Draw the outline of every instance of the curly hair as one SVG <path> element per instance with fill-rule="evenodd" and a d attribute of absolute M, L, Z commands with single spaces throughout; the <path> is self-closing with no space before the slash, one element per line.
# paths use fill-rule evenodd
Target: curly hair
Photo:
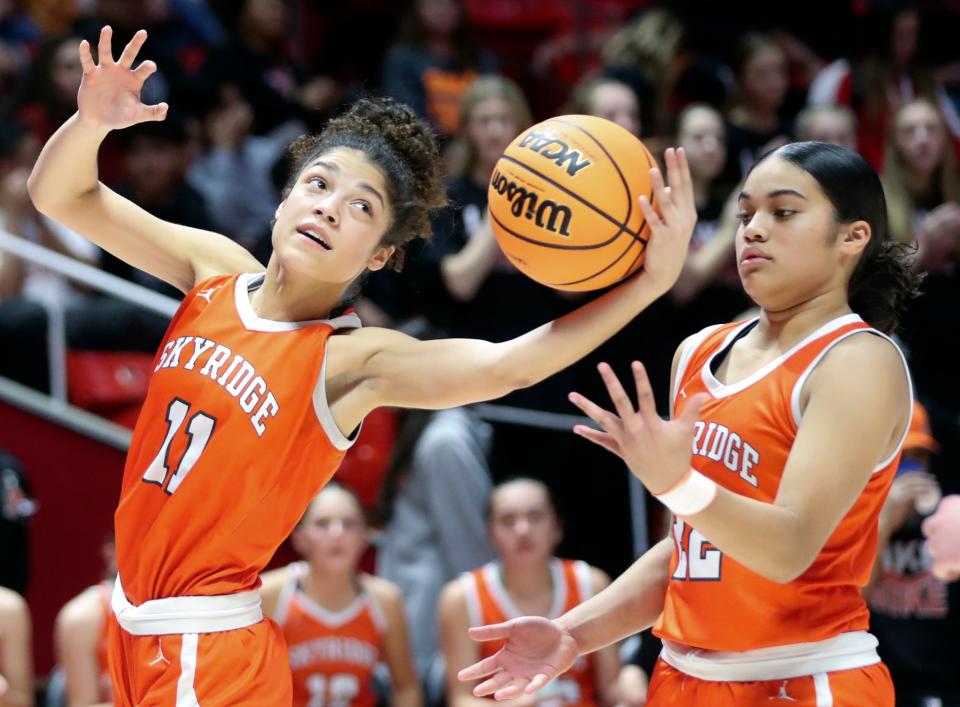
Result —
<path fill-rule="evenodd" d="M 319 134 L 301 136 L 290 145 L 291 162 L 295 167 L 284 191 L 289 191 L 305 166 L 315 161 L 317 157 L 335 148 L 351 148 L 361 151 L 382 171 L 392 207 L 392 220 L 380 244 L 397 248 L 388 265 L 395 270 L 402 270 L 406 245 L 418 238 L 428 240 L 432 234 L 430 212 L 447 204 L 442 178 L 442 163 L 433 130 L 407 106 L 388 98 L 365 98 L 357 101 L 344 113 L 330 120 Z"/>

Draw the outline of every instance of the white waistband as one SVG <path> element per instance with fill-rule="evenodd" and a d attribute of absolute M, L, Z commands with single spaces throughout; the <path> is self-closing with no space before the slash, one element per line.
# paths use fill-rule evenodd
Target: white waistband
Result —
<path fill-rule="evenodd" d="M 238 629 L 255 624 L 263 619 L 260 594 L 256 590 L 228 595 L 172 597 L 147 601 L 138 606 L 132 605 L 125 597 L 118 574 L 111 599 L 112 608 L 121 627 L 132 635 L 153 635 L 211 633 Z"/>
<path fill-rule="evenodd" d="M 667 663 L 683 673 L 702 680 L 729 682 L 761 681 L 787 679 L 819 673 L 828 673 L 868 666 L 880 662 L 876 649 L 878 642 L 874 636 L 864 631 L 844 633 L 824 641 L 786 645 L 740 652 L 722 652 L 699 649 L 665 640 L 660 657 Z"/>

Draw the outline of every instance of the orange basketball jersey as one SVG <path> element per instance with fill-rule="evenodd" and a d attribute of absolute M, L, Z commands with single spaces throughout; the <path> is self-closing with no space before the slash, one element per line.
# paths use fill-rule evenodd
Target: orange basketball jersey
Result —
<path fill-rule="evenodd" d="M 502 581 L 500 563 L 492 562 L 461 576 L 471 626 L 498 623 L 525 615 L 513 602 Z M 547 618 L 557 618 L 591 597 L 593 593 L 589 566 L 584 562 L 553 558 L 550 565 L 553 587 L 553 602 Z M 594 675 L 594 662 L 591 655 L 579 657 L 571 669 L 538 693 L 538 702 L 565 705 L 591 706 L 599 703 Z M 490 641 L 480 644 L 481 659 L 491 656 L 501 649 L 505 641 Z"/>
<path fill-rule="evenodd" d="M 878 464 L 864 490 L 838 525 L 811 566 L 799 578 L 782 585 L 766 579 L 728 557 L 682 520 L 675 518 L 672 531 L 675 542 L 665 606 L 654 630 L 657 635 L 680 644 L 717 651 L 740 651 L 823 640 L 868 627 L 868 611 L 860 591 L 869 579 L 876 551 L 878 515 L 891 483 L 900 455 L 898 451 Z M 697 422 L 692 447 L 692 466 L 730 491 L 769 503 L 775 500 L 782 474 L 801 420 L 800 394 L 807 377 L 833 346 L 852 335 L 882 335 L 852 313 L 827 323 L 784 354 L 744 380 L 728 385 L 717 380 L 711 366 L 756 324 L 756 320 L 712 327 L 700 332 L 681 355 L 672 392 L 675 416 L 696 393 L 710 394 Z"/>
<path fill-rule="evenodd" d="M 262 282 L 262 274 L 211 277 L 188 293 L 174 317 L 156 359 L 147 397 L 136 425 L 125 466 L 120 502 L 115 515 L 117 562 L 125 594 L 133 604 L 164 597 L 229 594 L 257 588 L 259 573 L 295 526 L 309 501 L 335 472 L 351 442 L 336 427 L 326 402 L 323 382 L 327 339 L 338 329 L 360 326 L 354 313 L 327 320 L 292 323 L 261 319 L 252 308 L 249 293 Z"/>
<path fill-rule="evenodd" d="M 276 619 L 286 640 L 293 681 L 293 707 L 311 707 L 315 705 L 344 705 L 372 707 L 379 701 L 373 689 L 374 666 L 381 660 L 385 619 L 374 598 L 367 592 L 361 591 L 353 602 L 340 612 L 329 611 L 315 602 L 302 591 L 299 577 L 294 577 L 284 587 L 278 600 Z"/>

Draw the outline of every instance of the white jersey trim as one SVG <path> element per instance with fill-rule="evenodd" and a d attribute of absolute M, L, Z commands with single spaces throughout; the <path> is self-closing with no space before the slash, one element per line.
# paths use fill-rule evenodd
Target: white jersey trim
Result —
<path fill-rule="evenodd" d="M 281 627 L 285 625 L 289 612 L 290 603 L 297 590 L 297 585 L 300 577 L 304 576 L 308 571 L 306 562 L 296 561 L 287 565 L 286 569 L 290 573 L 290 578 L 284 583 L 278 596 L 274 619 Z"/>
<path fill-rule="evenodd" d="M 332 611 L 324 607 L 306 594 L 301 587 L 297 587 L 296 598 L 306 613 L 319 622 L 330 628 L 337 628 L 346 624 L 358 617 L 363 610 L 369 605 L 369 599 L 367 593 L 361 590 L 355 598 L 344 609 L 337 611 Z"/>
<path fill-rule="evenodd" d="M 460 580 L 461 585 L 464 595 L 470 626 L 474 627 L 483 625 L 482 612 L 479 599 L 479 595 L 476 583 L 476 579 L 473 574 L 468 572 L 461 575 Z"/>
<path fill-rule="evenodd" d="M 671 416 L 675 416 L 676 404 L 676 399 L 691 359 L 706 338 L 722 325 L 711 325 L 694 334 L 689 342 L 681 354 L 678 364 L 674 380 L 672 382 L 670 400 L 670 408 Z"/>
<path fill-rule="evenodd" d="M 593 584 L 590 566 L 584 561 L 578 560 L 573 563 L 574 576 L 576 577 L 577 586 L 582 603 L 593 597 Z"/>
<path fill-rule="evenodd" d="M 176 707 L 199 707 L 198 699 L 196 694 L 194 685 L 196 672 L 198 645 L 198 633 L 189 633 L 181 636 L 180 675 L 177 682 Z"/>
<path fill-rule="evenodd" d="M 482 568 L 483 575 L 490 589 L 492 597 L 501 611 L 508 619 L 518 618 L 527 615 L 518 608 L 509 594 L 502 580 L 500 563 L 496 562 L 490 562 Z M 562 614 L 568 598 L 568 588 L 561 560 L 553 557 L 550 562 L 550 568 L 553 598 L 550 610 L 546 618 L 557 618 Z"/>
<path fill-rule="evenodd" d="M 700 680 L 723 682 L 739 682 L 780 680 L 865 667 L 881 662 L 876 649 L 878 642 L 874 636 L 864 631 L 841 633 L 832 638 L 817 642 L 791 644 L 739 652 L 724 652 L 704 650 L 665 640 L 660 658 L 676 669 Z"/>
<path fill-rule="evenodd" d="M 702 367 L 701 374 L 703 382 L 714 398 L 725 398 L 741 392 L 767 376 L 798 351 L 815 340 L 833 331 L 849 324 L 863 321 L 857 314 L 853 313 L 837 318 L 823 325 L 785 352 L 752 374 L 741 380 L 731 384 L 723 384 L 716 378 L 711 369 L 712 362 L 722 353 L 726 352 L 730 344 L 746 327 L 754 325 L 759 319 L 749 320 L 733 330 L 726 338 L 721 346 L 709 357 Z"/>
<path fill-rule="evenodd" d="M 242 273 L 237 277 L 235 289 L 235 303 L 238 314 L 245 328 L 250 331 L 269 332 L 292 331 L 319 324 L 327 324 L 335 329 L 350 328 L 357 328 L 361 326 L 360 318 L 353 312 L 330 319 L 322 319 L 292 322 L 272 320 L 259 317 L 253 309 L 249 295 L 249 288 L 261 284 L 265 276 L 263 273 Z"/>
<path fill-rule="evenodd" d="M 315 414 L 320 424 L 333 446 L 339 450 L 345 451 L 351 448 L 358 438 L 362 427 L 362 421 L 351 437 L 345 436 L 334 420 L 328 404 L 325 389 L 327 357 L 327 349 L 325 345 L 323 355 L 323 361 L 319 377 L 315 386 L 312 398 Z"/>
<path fill-rule="evenodd" d="M 111 601 L 112 609 L 121 627 L 130 635 L 200 634 L 227 631 L 247 627 L 263 620 L 260 591 L 250 591 L 227 595 L 171 597 L 147 601 L 140 605 L 133 606 L 125 596 L 118 574 Z"/>
<path fill-rule="evenodd" d="M 810 363 L 797 380 L 792 391 L 790 404 L 793 419 L 798 429 L 803 417 L 800 408 L 800 400 L 803 388 L 808 378 L 826 355 L 835 345 L 855 334 L 866 333 L 881 337 L 889 342 L 897 352 L 903 366 L 907 381 L 909 394 L 907 423 L 904 429 L 899 442 L 894 449 L 893 453 L 874 467 L 873 472 L 877 472 L 887 467 L 900 452 L 907 436 L 912 419 L 913 409 L 913 391 L 912 380 L 907 362 L 901 349 L 892 338 L 873 328 L 853 330 L 839 337 L 832 342 Z"/>

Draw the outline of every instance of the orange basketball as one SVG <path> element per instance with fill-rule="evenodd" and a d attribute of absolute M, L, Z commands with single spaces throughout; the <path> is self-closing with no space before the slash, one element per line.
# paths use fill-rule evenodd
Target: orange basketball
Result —
<path fill-rule="evenodd" d="M 617 282 L 636 271 L 643 262 L 649 230 L 637 200 L 641 193 L 653 201 L 649 169 L 656 164 L 651 154 L 640 141 L 623 128 L 610 121 L 592 116 L 569 115 L 551 118 L 526 130 L 508 146 L 492 173 L 488 194 L 490 221 L 500 247 L 517 268 L 536 281 L 560 290 L 596 290 Z"/>

